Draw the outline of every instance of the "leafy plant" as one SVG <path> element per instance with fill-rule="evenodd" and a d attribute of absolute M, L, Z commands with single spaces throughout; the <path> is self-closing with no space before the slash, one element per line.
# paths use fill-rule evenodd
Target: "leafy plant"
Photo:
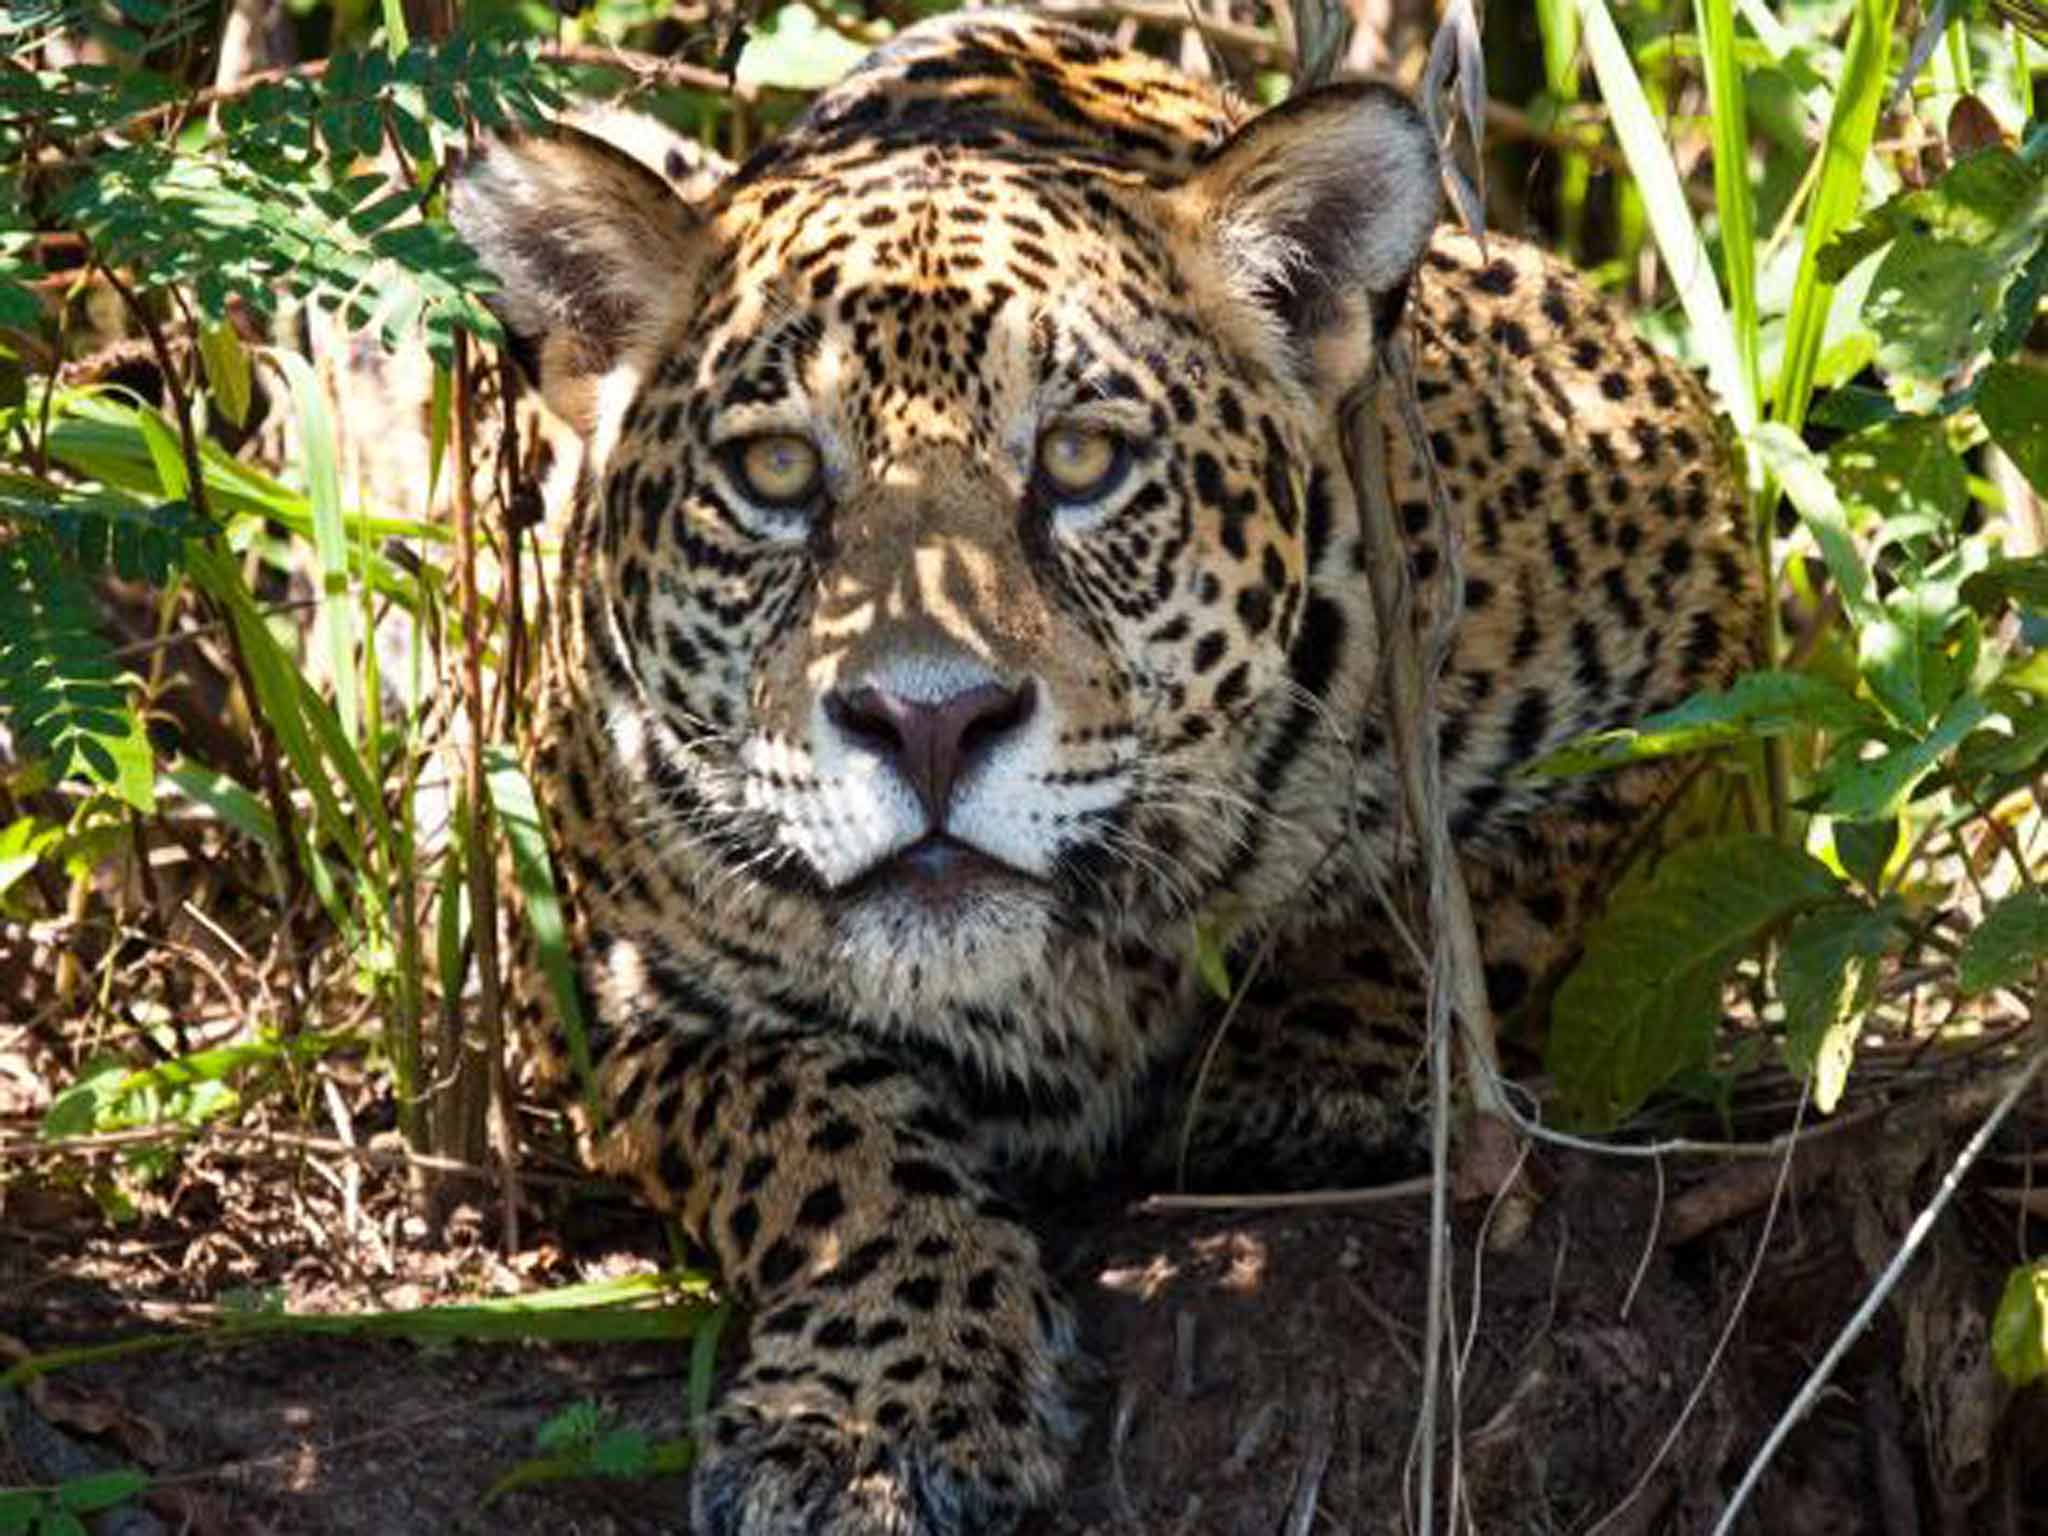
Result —
<path fill-rule="evenodd" d="M 1788 1064 L 1814 1076 L 1819 1107 L 1835 1105 L 1884 969 L 1929 938 L 1923 915 L 1953 891 L 1891 850 L 1977 824 L 2007 857 L 1985 885 L 1983 923 L 1956 961 L 1955 979 L 1968 994 L 2003 985 L 2030 994 L 2047 947 L 2039 915 L 2040 810 L 2027 791 L 2048 746 L 2048 680 L 2037 650 L 2048 561 L 2002 554 L 1999 492 L 1969 471 L 1968 456 L 2003 450 L 2041 493 L 2041 440 L 2048 422 L 2048 372 L 2021 358 L 2048 268 L 2048 133 L 1959 152 L 1936 178 L 1857 210 L 1893 38 L 1888 4 L 1857 4 L 1789 304 L 1768 421 L 1732 407 L 1753 470 L 1755 514 L 1764 525 L 1781 490 L 1798 513 L 1798 535 L 1764 540 L 1773 578 L 1807 605 L 1811 639 L 1799 666 L 1787 665 L 1775 628 L 1760 639 L 1773 665 L 1621 731 L 1597 733 L 1553 755 L 1539 771 L 1573 773 L 1708 747 L 1790 749 L 1796 776 L 1769 782 L 1771 821 L 1813 852 L 1746 835 L 1687 845 L 1616 906 L 1558 995 L 1549 1051 L 1565 1105 L 1582 1125 L 1614 1127 L 1663 1085 L 1713 1059 L 1723 988 L 1739 958 L 1774 949 L 1767 973 Z M 1726 81 L 1737 36 L 1721 7 L 1705 5 L 1699 41 L 1711 78 Z M 1743 308 L 1749 253 L 1726 240 L 1742 190 L 1721 178 L 1724 280 Z M 1814 411 L 1835 438 L 1819 449 L 1797 431 L 1820 378 L 1840 380 Z M 1634 163 L 1666 164 L 1660 139 L 1645 133 L 1626 145 Z M 1701 248 L 1696 236 L 1659 230 L 1674 266 Z M 1696 331 L 1721 324 L 1719 306 L 1705 298 L 1693 309 Z M 1625 87 L 1626 58 L 1600 68 L 1603 88 Z M 1745 152 L 1744 136 L 1717 122 L 1722 154 Z M 1667 223 L 1691 225 L 1682 198 L 1661 199 Z"/>

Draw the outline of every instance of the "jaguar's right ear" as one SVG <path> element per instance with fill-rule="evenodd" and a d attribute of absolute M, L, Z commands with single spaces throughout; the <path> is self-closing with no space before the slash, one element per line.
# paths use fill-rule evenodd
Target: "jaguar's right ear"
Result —
<path fill-rule="evenodd" d="M 450 219 L 501 286 L 488 302 L 510 335 L 514 351 L 535 376 L 549 408 L 588 439 L 596 429 L 598 386 L 607 374 L 662 333 L 704 240 L 702 220 L 655 173 L 619 149 L 570 128 L 557 128 L 546 134 L 500 134 L 462 158 L 450 186 Z"/>

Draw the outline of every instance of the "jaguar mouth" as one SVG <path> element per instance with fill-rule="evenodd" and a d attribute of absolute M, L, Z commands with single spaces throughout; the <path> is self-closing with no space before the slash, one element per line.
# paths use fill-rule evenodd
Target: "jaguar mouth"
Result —
<path fill-rule="evenodd" d="M 934 831 L 870 867 L 840 892 L 843 897 L 854 902 L 870 896 L 893 895 L 910 898 L 925 907 L 939 909 L 955 907 L 975 896 L 999 889 L 1041 884 L 1036 878 L 966 842 L 941 831 Z"/>

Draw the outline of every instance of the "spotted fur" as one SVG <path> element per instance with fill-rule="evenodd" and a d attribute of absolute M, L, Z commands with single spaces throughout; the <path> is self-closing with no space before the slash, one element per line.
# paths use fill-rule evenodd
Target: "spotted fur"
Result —
<path fill-rule="evenodd" d="M 1175 1114 L 1213 1018 L 1190 955 L 1198 926 L 1276 945 L 1218 1056 L 1193 1129 L 1196 1177 L 1356 1177 L 1414 1148 L 1403 1086 L 1418 999 L 1378 897 L 1404 869 L 1361 536 L 1334 423 L 1397 324 L 1414 338 L 1425 424 L 1464 542 L 1467 612 L 1443 676 L 1441 753 L 1456 833 L 1481 899 L 1495 1005 L 1513 1008 L 1575 944 L 1608 851 L 1668 783 L 1657 768 L 1594 783 L 1525 781 L 1514 770 L 1581 731 L 1624 724 L 1731 674 L 1754 597 L 1733 527 L 1733 482 L 1701 391 L 1563 268 L 1524 244 L 1438 232 L 1435 152 L 1413 109 L 1385 87 L 1334 87 L 1248 122 L 1212 89 L 1078 29 L 985 11 L 907 31 L 699 203 L 687 204 L 630 159 L 575 135 L 496 142 L 457 181 L 455 217 L 505 283 L 500 308 L 553 409 L 585 436 L 588 460 L 559 585 L 562 616 L 539 761 L 578 924 L 604 1124 L 594 1152 L 681 1216 L 755 1317 L 750 1358 L 707 1425 L 693 1514 L 707 1534 L 996 1532 L 1056 1495 L 1073 1422 L 1064 1384 L 1073 1333 L 1013 1198 L 1135 1155 Z M 1394 498 L 1417 576 L 1443 560 L 1445 532 L 1388 417 Z M 1116 470 L 1081 500 L 1047 480 L 1046 435 L 1070 426 Z M 760 441 L 819 477 L 800 506 L 765 502 L 744 456 Z"/>

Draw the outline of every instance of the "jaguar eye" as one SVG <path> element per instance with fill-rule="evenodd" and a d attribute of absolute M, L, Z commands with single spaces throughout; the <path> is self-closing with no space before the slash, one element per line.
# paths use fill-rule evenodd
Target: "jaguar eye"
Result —
<path fill-rule="evenodd" d="M 1128 458 L 1123 440 L 1113 433 L 1099 428 L 1065 425 L 1053 427 L 1041 436 L 1037 452 L 1037 467 L 1048 488 L 1062 500 L 1085 501 L 1106 493 L 1124 470 Z"/>
<path fill-rule="evenodd" d="M 762 504 L 774 507 L 795 507 L 814 498 L 821 482 L 821 461 L 817 449 L 807 438 L 791 433 L 768 433 L 740 440 L 731 451 L 731 467 L 749 495 Z"/>

